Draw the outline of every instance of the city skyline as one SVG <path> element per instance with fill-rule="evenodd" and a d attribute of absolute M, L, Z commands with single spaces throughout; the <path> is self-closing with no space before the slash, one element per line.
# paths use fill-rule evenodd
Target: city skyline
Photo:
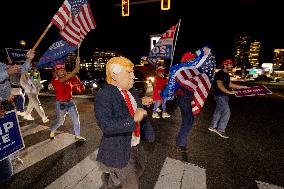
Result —
<path fill-rule="evenodd" d="M 113 49 L 117 49 L 137 63 L 140 57 L 148 54 L 150 50 L 150 35 L 163 33 L 171 26 L 175 24 L 181 19 L 181 23 L 176 44 L 174 60 L 177 63 L 184 51 L 194 51 L 206 44 L 211 44 L 218 62 L 225 58 L 234 58 L 234 41 L 236 33 L 241 32 L 250 32 L 253 39 L 261 42 L 261 57 L 262 61 L 272 61 L 274 48 L 284 48 L 284 41 L 281 30 L 275 27 L 280 20 L 276 2 L 271 2 L 265 6 L 275 11 L 268 13 L 261 3 L 256 0 L 235 0 L 230 2 L 214 1 L 191 2 L 189 1 L 177 1 L 171 0 L 171 9 L 167 11 L 160 10 L 160 2 L 156 2 L 141 4 L 135 4 L 131 5 L 131 2 L 136 2 L 130 0 L 130 16 L 126 17 L 121 17 L 121 7 L 116 5 L 122 2 L 118 0 L 116 1 L 90 1 L 93 14 L 97 24 L 97 28 L 91 31 L 83 41 L 81 49 L 83 54 L 95 48 Z M 1 13 L 1 17 L 2 23 L 6 26 L 4 33 L 1 37 L 1 45 L 2 49 L 6 47 L 19 47 L 19 41 L 23 39 L 27 42 L 27 47 L 31 47 L 38 39 L 49 23 L 52 17 L 61 5 L 63 1 L 49 0 L 43 0 L 39 2 L 20 2 L 13 6 L 16 19 L 13 19 L 4 9 Z M 53 27 L 48 32 L 38 47 L 38 53 L 42 54 L 46 49 L 58 36 L 58 32 L 57 28 Z M 6 2 L 6 7 L 11 7 L 14 2 Z M 31 7 L 33 3 L 33 7 L 39 7 L 35 9 Z"/>

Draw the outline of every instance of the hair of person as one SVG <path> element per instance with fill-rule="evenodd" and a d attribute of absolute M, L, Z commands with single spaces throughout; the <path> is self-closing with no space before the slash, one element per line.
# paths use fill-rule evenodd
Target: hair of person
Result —
<path fill-rule="evenodd" d="M 112 78 L 111 76 L 112 72 L 117 71 L 114 69 L 118 69 L 119 68 L 115 65 L 119 65 L 123 68 L 131 67 L 132 69 L 134 66 L 134 64 L 128 59 L 124 57 L 120 56 L 121 57 L 114 57 L 109 60 L 106 65 L 106 79 L 107 83 L 111 83 L 112 82 Z M 118 74 L 120 72 L 119 70 Z"/>

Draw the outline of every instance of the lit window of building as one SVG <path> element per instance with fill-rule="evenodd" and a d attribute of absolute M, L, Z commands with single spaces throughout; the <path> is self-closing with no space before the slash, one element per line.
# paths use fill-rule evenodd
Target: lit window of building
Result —
<path fill-rule="evenodd" d="M 274 56 L 273 61 L 274 65 L 274 69 L 279 69 L 282 64 L 284 65 L 284 49 L 274 49 Z"/>

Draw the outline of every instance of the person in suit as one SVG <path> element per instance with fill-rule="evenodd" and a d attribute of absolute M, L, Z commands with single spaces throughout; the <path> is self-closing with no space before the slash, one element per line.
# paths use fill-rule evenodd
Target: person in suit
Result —
<path fill-rule="evenodd" d="M 148 113 L 143 107 L 143 104 L 148 105 L 152 102 L 151 98 L 144 97 L 142 102 L 138 95 L 133 87 L 134 81 L 134 74 L 133 70 L 134 64 L 128 59 L 124 57 L 113 57 L 106 63 L 106 78 L 107 84 L 102 87 L 97 93 L 94 100 L 94 104 L 95 116 L 97 120 L 98 126 L 101 130 L 103 134 L 98 152 L 97 159 L 100 168 L 103 173 L 102 176 L 103 184 L 102 188 L 107 188 L 120 187 L 132 189 L 139 189 L 139 178 L 143 173 L 145 166 L 145 152 L 140 144 L 140 123 Z"/>

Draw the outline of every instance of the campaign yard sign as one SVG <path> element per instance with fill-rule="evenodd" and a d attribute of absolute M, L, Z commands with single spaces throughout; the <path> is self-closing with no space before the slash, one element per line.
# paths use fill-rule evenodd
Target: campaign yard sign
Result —
<path fill-rule="evenodd" d="M 237 97 L 251 96 L 260 95 L 272 94 L 272 93 L 266 86 L 262 85 L 260 86 L 255 86 L 243 89 L 238 89 L 236 94 L 234 95 Z"/>
<path fill-rule="evenodd" d="M 26 58 L 26 54 L 28 51 L 29 50 L 17 49 L 9 48 L 5 48 L 6 52 L 8 56 L 12 62 L 21 62 L 19 63 L 25 62 Z"/>
<path fill-rule="evenodd" d="M 0 161 L 4 159 L 10 155 L 24 148 L 24 142 L 21 133 L 17 116 L 15 112 L 16 111 L 10 111 L 5 114 L 5 116 L 0 118 Z"/>

